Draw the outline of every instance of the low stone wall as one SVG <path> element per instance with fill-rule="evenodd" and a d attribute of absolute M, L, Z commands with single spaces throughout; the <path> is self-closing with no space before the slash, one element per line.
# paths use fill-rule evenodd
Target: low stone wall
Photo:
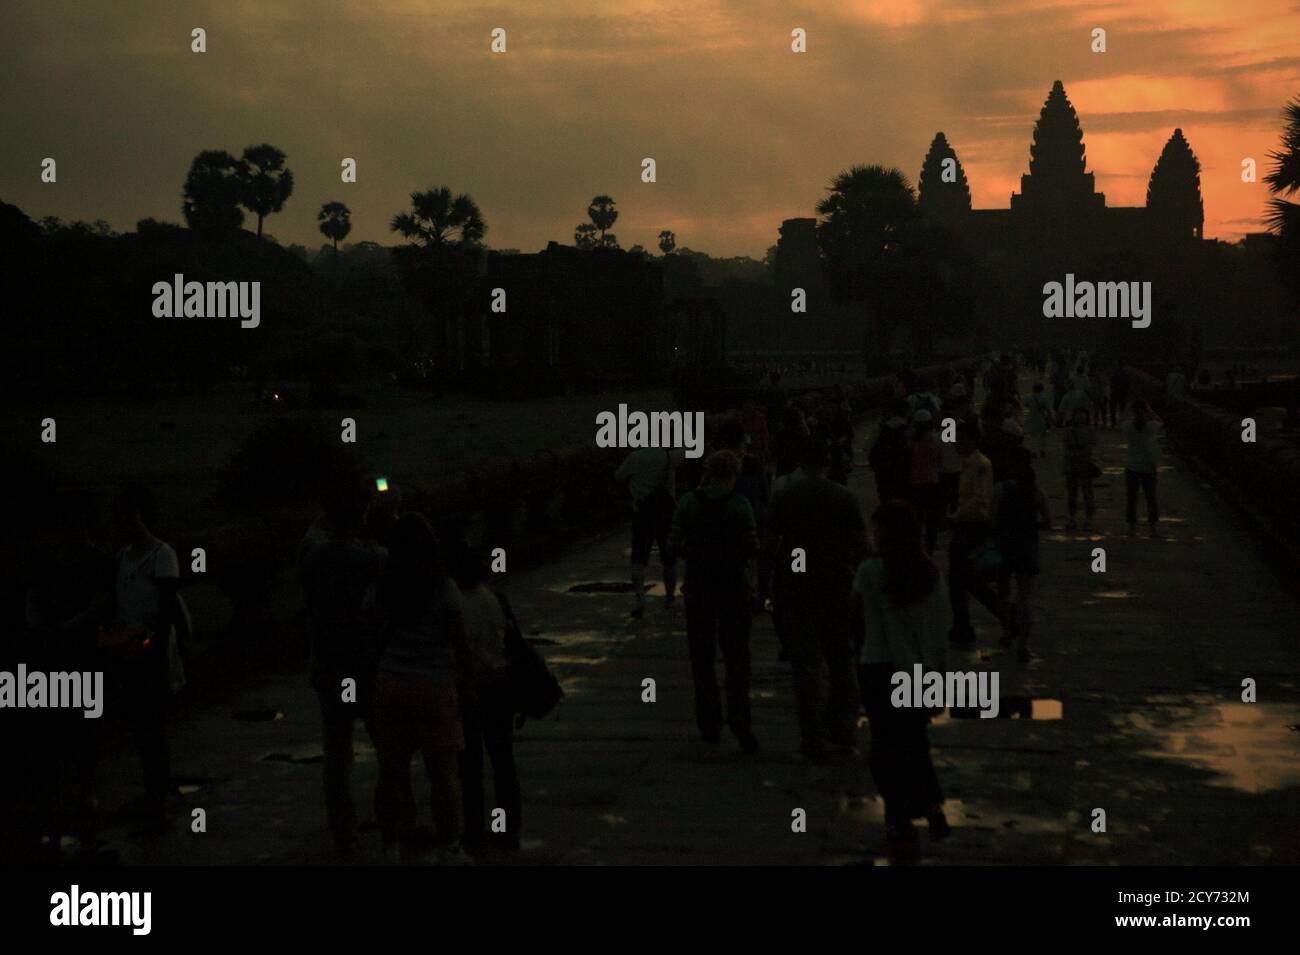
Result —
<path fill-rule="evenodd" d="M 1259 433 L 1254 443 L 1242 442 L 1242 417 L 1188 397 L 1166 397 L 1162 382 L 1137 368 L 1128 369 L 1134 393 L 1144 395 L 1164 420 L 1166 435 L 1179 452 L 1215 480 L 1219 491 L 1257 523 L 1264 535 L 1284 550 L 1292 562 L 1300 561 L 1300 452 L 1275 434 Z"/>
<path fill-rule="evenodd" d="M 433 488 L 412 490 L 405 505 L 422 511 L 437 523 L 459 529 L 471 542 L 484 549 L 505 547 L 510 560 L 537 562 L 580 533 L 596 529 L 627 516 L 630 507 L 612 478 L 627 452 L 622 449 L 599 449 L 592 444 L 565 449 L 506 464 L 469 470 Z M 880 408 L 893 392 L 894 376 L 885 376 L 842 387 L 856 417 Z M 918 369 L 920 381 L 936 388 L 948 364 Z M 825 395 L 830 388 L 809 390 L 788 396 L 793 400 L 805 395 Z M 963 372 L 974 360 L 968 358 L 951 364 Z M 709 416 L 710 426 L 727 413 Z M 761 400 L 764 392 L 756 390 L 754 398 Z"/>

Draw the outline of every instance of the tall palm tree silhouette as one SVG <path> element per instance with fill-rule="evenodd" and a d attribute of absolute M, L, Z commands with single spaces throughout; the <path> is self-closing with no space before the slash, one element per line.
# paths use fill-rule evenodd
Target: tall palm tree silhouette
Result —
<path fill-rule="evenodd" d="M 598 195 L 591 200 L 588 209 L 588 214 L 596 228 L 600 231 L 601 239 L 600 244 L 604 245 L 604 236 L 608 229 L 612 228 L 619 215 L 618 211 L 614 208 L 615 202 L 612 198 L 606 195 Z"/>
<path fill-rule="evenodd" d="M 268 144 L 246 147 L 239 168 L 239 175 L 241 186 L 241 204 L 257 216 L 257 236 L 262 237 L 264 217 L 280 210 L 293 190 L 293 175 L 285 165 L 286 153 Z"/>
<path fill-rule="evenodd" d="M 412 192 L 411 197 L 412 211 L 394 214 L 389 228 L 410 240 L 417 241 L 428 247 L 455 245 L 466 247 L 475 246 L 481 241 L 486 231 L 486 225 L 478 207 L 472 198 L 465 194 L 455 195 L 446 187 L 439 187 L 420 192 Z"/>
<path fill-rule="evenodd" d="M 1300 291 L 1300 204 L 1285 197 L 1300 194 L 1300 96 L 1288 103 L 1284 111 L 1285 123 L 1282 134 L 1282 148 L 1269 154 L 1275 165 L 1265 179 L 1274 197 L 1269 202 L 1269 213 L 1266 220 L 1270 230 L 1279 236 L 1279 264 L 1284 278 Z"/>
<path fill-rule="evenodd" d="M 336 201 L 332 201 L 322 205 L 321 209 L 318 215 L 319 229 L 326 237 L 333 240 L 335 254 L 336 258 L 338 254 L 338 243 L 348 235 L 351 229 L 349 208 L 343 203 Z"/>

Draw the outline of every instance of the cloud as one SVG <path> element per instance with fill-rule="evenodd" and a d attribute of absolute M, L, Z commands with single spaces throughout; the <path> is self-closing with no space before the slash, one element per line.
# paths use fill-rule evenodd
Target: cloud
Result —
<path fill-rule="evenodd" d="M 268 141 L 287 151 L 296 193 L 266 227 L 283 241 L 321 244 L 315 213 L 325 201 L 343 200 L 353 209 L 353 240 L 393 241 L 386 223 L 413 190 L 440 184 L 474 196 L 487 217 L 491 244 L 528 250 L 569 239 L 591 196 L 604 191 L 619 201 L 619 241 L 651 247 L 660 228 L 678 230 L 680 243 L 722 255 L 763 254 L 783 218 L 809 214 L 835 172 L 858 162 L 897 165 L 913 181 L 935 130 L 944 130 L 967 168 L 977 205 L 1003 207 L 1026 167 L 1033 125 L 1053 80 L 1062 78 L 1084 125 L 1089 162 L 1110 202 L 1140 202 L 1148 173 L 1173 126 L 1183 126 L 1202 161 L 1206 205 L 1221 219 L 1257 214 L 1263 199 L 1238 181 L 1241 155 L 1263 157 L 1276 145 L 1282 106 L 1295 92 L 1300 30 L 1290 3 L 1252 0 L 1249 16 L 1233 5 L 1192 0 L 1114 0 L 1108 3 L 867 0 L 623 0 L 618 3 L 439 0 L 434 16 L 427 0 L 309 2 L 305 0 L 207 0 L 184 6 L 158 0 L 48 1 L 14 7 L 0 39 L 0 54 L 11 80 L 0 114 L 7 141 L 0 163 L 0 195 L 34 215 L 107 219 L 121 229 L 148 215 L 179 221 L 180 187 L 196 152 Z M 61 181 L 53 187 L 39 183 L 39 162 L 57 156 Z M 491 55 L 488 35 L 496 25 L 507 29 L 508 54 Z M 342 185 L 338 165 L 345 156 L 358 159 L 358 183 Z M 189 52 L 192 27 L 208 30 L 208 53 Z M 660 181 L 640 183 L 640 160 L 655 157 Z M 808 53 L 790 52 L 790 29 L 808 30 Z M 1108 52 L 1091 53 L 1090 29 L 1107 28 Z"/>

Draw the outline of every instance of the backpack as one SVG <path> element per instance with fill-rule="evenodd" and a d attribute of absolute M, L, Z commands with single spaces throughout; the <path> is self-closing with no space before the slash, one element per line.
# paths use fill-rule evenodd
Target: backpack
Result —
<path fill-rule="evenodd" d="M 504 646 L 508 671 L 506 693 L 514 712 L 527 717 L 542 718 L 550 714 L 564 697 L 563 689 L 548 668 L 540 653 L 524 638 L 507 597 L 499 593 L 495 593 L 506 620 Z"/>

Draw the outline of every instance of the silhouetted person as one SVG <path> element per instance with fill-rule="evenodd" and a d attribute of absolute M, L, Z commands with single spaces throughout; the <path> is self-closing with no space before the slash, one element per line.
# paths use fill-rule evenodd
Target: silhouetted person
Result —
<path fill-rule="evenodd" d="M 411 790 L 411 759 L 417 752 L 422 757 L 431 791 L 436 844 L 459 856 L 462 804 L 457 754 L 465 748 L 459 705 L 476 706 L 461 596 L 454 582 L 445 574 L 434 533 L 422 515 L 407 512 L 392 527 L 387 564 L 366 597 L 365 612 L 375 623 L 370 631 L 371 651 L 378 660 L 374 726 L 379 765 L 378 818 L 383 843 L 391 850 L 399 843 L 418 840 L 416 805 Z"/>
<path fill-rule="evenodd" d="M 149 531 L 156 518 L 153 497 L 144 487 L 131 486 L 119 493 L 112 502 L 112 515 L 119 538 L 125 542 L 115 557 L 114 613 L 120 690 L 140 754 L 146 792 L 143 800 L 134 806 L 148 830 L 156 830 L 164 824 L 171 777 L 166 722 L 171 700 L 170 652 L 175 652 L 176 629 L 183 619 L 178 601 L 179 565 L 176 551 Z"/>
<path fill-rule="evenodd" d="M 778 428 L 772 438 L 772 453 L 775 463 L 775 476 L 778 478 L 791 472 L 797 468 L 804 444 L 809 434 L 807 423 L 802 410 L 795 405 L 790 405 L 783 411 Z"/>
<path fill-rule="evenodd" d="M 823 442 L 809 442 L 800 468 L 806 477 L 787 486 L 773 499 L 764 549 L 776 569 L 778 583 L 774 590 L 776 617 L 783 632 L 782 640 L 793 664 L 794 687 L 801 734 L 801 753 L 813 761 L 850 751 L 854 744 L 858 693 L 848 622 L 848 595 L 857 561 L 865 545 L 865 526 L 855 494 L 825 477 L 829 454 Z"/>
<path fill-rule="evenodd" d="M 1032 620 L 1031 605 L 1034 583 L 1040 571 L 1039 548 L 1039 531 L 1050 524 L 1046 495 L 1038 487 L 1030 453 L 1024 449 L 1010 467 L 1008 478 L 994 487 L 991 504 L 991 521 L 1001 560 L 998 572 L 998 595 L 1002 613 L 1002 646 L 1010 647 L 1015 643 L 1019 661 L 1026 662 L 1030 659 L 1029 640 Z M 1016 600 L 1012 605 L 1009 599 L 1013 578 L 1015 583 Z"/>
<path fill-rule="evenodd" d="M 676 557 L 670 542 L 672 516 L 675 509 L 675 470 L 684 458 L 684 451 L 664 448 L 639 448 L 630 452 L 615 474 L 615 481 L 626 485 L 633 502 L 631 557 L 631 578 L 634 596 L 633 616 L 640 617 L 645 609 L 645 576 L 652 544 L 657 545 L 663 571 L 666 604 L 672 606 L 676 592 Z"/>
<path fill-rule="evenodd" d="M 911 467 L 911 455 L 908 441 L 907 428 L 910 413 L 906 401 L 899 400 L 892 404 L 868 456 L 868 463 L 873 472 L 879 500 L 906 499 L 910 485 Z"/>
<path fill-rule="evenodd" d="M 300 572 L 310 630 L 310 678 L 320 706 L 323 755 L 323 781 L 328 823 L 336 843 L 345 850 L 355 845 L 357 821 L 351 782 L 354 722 L 361 718 L 373 736 L 371 713 L 374 685 L 373 662 L 364 658 L 361 610 L 365 595 L 387 559 L 385 548 L 361 537 L 372 495 L 361 481 L 348 481 L 333 489 L 326 498 L 324 514 L 306 535 L 300 547 Z M 351 680 L 353 691 L 345 699 L 344 680 Z"/>
<path fill-rule="evenodd" d="M 1078 493 L 1082 490 L 1085 508 L 1085 530 L 1091 530 L 1094 511 L 1093 471 L 1094 467 L 1093 455 L 1096 443 L 1096 434 L 1091 426 L 1088 410 L 1077 406 L 1063 436 L 1063 464 L 1067 487 L 1067 509 L 1068 517 L 1066 528 L 1072 530 L 1077 527 L 1076 518 Z"/>
<path fill-rule="evenodd" d="M 956 509 L 958 502 L 958 492 L 962 467 L 961 459 L 956 449 L 956 440 L 941 442 L 941 455 L 940 480 L 943 491 L 944 505 L 944 515 L 951 515 Z M 972 413 L 967 386 L 959 380 L 952 388 L 942 410 L 940 422 L 951 417 L 957 427 L 966 421 L 978 425 L 978 417 Z"/>
<path fill-rule="evenodd" d="M 1096 428 L 1104 427 L 1106 411 L 1109 403 L 1108 396 L 1108 381 L 1094 362 L 1089 364 L 1087 375 L 1087 391 L 1091 403 L 1090 418 Z"/>
<path fill-rule="evenodd" d="M 1122 361 L 1117 361 L 1111 376 L 1111 382 L 1108 413 L 1110 426 L 1115 427 L 1127 410 L 1129 387 L 1129 380 L 1127 371 Z"/>
<path fill-rule="evenodd" d="M 953 518 L 953 532 L 948 555 L 949 591 L 952 613 L 951 643 L 958 646 L 968 646 L 975 641 L 975 634 L 970 619 L 968 595 L 973 595 L 996 618 L 1001 618 L 996 594 L 984 580 L 976 574 L 972 561 L 972 553 L 986 542 L 990 533 L 990 512 L 993 481 L 992 464 L 977 448 L 977 431 L 968 424 L 958 428 L 958 451 L 962 458 L 963 468 L 960 480 L 958 506 Z"/>
<path fill-rule="evenodd" d="M 464 846 L 474 852 L 488 839 L 510 850 L 519 849 L 521 825 L 521 793 L 513 751 L 513 702 L 511 697 L 505 639 L 507 627 L 517 627 L 506 599 L 489 588 L 490 569 L 466 548 L 460 548 L 451 570 L 461 592 L 469 652 L 470 678 L 474 687 L 473 702 L 461 701 L 461 713 L 466 745 L 460 756 L 460 774 L 463 797 Z M 484 777 L 484 749 L 491 761 L 494 789 L 494 808 L 503 810 L 505 829 L 489 832 L 485 826 Z"/>
<path fill-rule="evenodd" d="M 719 451 L 708 457 L 705 482 L 699 489 L 686 493 L 679 502 L 673 519 L 673 545 L 685 547 L 685 600 L 688 639 L 694 681 L 697 725 L 704 740 L 716 743 L 726 722 L 746 752 L 755 750 L 758 744 L 752 733 L 749 695 L 750 673 L 749 639 L 752 617 L 746 567 L 759 546 L 753 512 L 746 498 L 734 491 L 741 464 L 730 451 Z M 715 670 L 719 646 L 723 654 L 727 704 L 725 721 Z"/>
<path fill-rule="evenodd" d="M 928 553 L 932 553 L 937 543 L 939 524 L 944 512 L 943 492 L 940 483 L 940 472 L 943 449 L 934 425 L 931 413 L 927 408 L 921 408 L 913 413 L 913 429 L 909 445 L 911 464 L 909 478 L 908 498 L 916 509 L 924 527 L 924 538 Z"/>
<path fill-rule="evenodd" d="M 94 498 L 88 492 L 68 491 L 56 495 L 52 541 L 35 556 L 26 588 L 25 622 L 36 641 L 26 662 L 30 668 L 46 672 L 91 672 L 103 670 L 96 645 L 98 628 L 109 621 L 113 606 L 114 562 L 92 539 L 97 520 Z M 84 848 L 89 848 L 96 826 L 95 774 L 98 756 L 97 732 L 99 720 L 85 718 L 82 709 L 60 709 L 41 713 L 33 723 L 35 732 L 30 741 L 36 756 L 35 789 L 41 836 L 49 837 L 51 847 L 58 849 L 62 833 L 76 834 Z M 78 801 L 68 812 L 62 801 L 62 773 L 66 763 L 74 765 L 78 786 Z"/>
<path fill-rule="evenodd" d="M 1045 437 L 1054 420 L 1052 407 L 1044 392 L 1044 385 L 1040 382 L 1036 382 L 1033 387 L 1033 391 L 1026 403 L 1026 418 L 1024 427 L 1027 439 L 1027 445 L 1033 457 L 1046 457 Z"/>
<path fill-rule="evenodd" d="M 1158 431 L 1162 423 L 1150 408 L 1145 399 L 1138 398 L 1133 401 L 1131 416 L 1123 422 L 1122 428 L 1127 435 L 1125 467 L 1126 519 L 1130 536 L 1135 535 L 1137 520 L 1136 508 L 1139 486 L 1146 499 L 1148 524 L 1150 537 L 1159 537 L 1157 494 L 1157 474 L 1159 463 Z"/>
<path fill-rule="evenodd" d="M 877 789 L 884 800 L 887 837 L 892 854 L 905 861 L 914 855 L 917 837 L 912 819 L 927 817 L 932 838 L 943 838 L 951 832 L 942 808 L 943 797 L 931 762 L 927 732 L 929 715 L 925 709 L 892 705 L 893 674 L 901 671 L 910 674 L 917 663 L 927 671 L 944 669 L 942 641 L 948 619 L 938 569 L 924 550 L 920 526 L 913 510 L 903 502 L 892 501 L 880 506 L 872 516 L 872 534 L 875 554 L 859 564 L 852 588 L 854 628 L 859 642 L 859 678 L 862 700 L 871 728 L 871 745 L 868 762 Z"/>

